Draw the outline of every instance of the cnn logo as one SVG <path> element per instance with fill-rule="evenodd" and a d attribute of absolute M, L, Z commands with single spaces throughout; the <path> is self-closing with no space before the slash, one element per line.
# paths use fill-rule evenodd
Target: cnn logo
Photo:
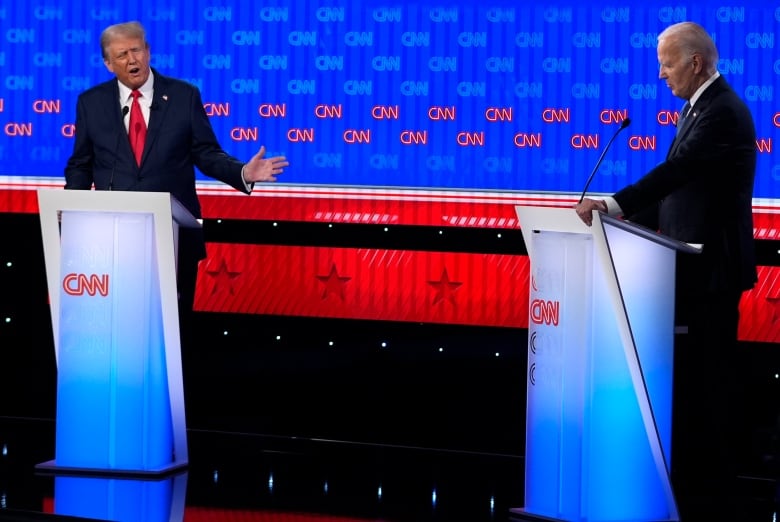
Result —
<path fill-rule="evenodd" d="M 560 301 L 549 301 L 538 299 L 534 299 L 531 304 L 530 309 L 530 318 L 534 324 L 542 324 L 558 326 L 559 322 L 560 308 Z"/>
<path fill-rule="evenodd" d="M 70 273 L 63 278 L 62 286 L 66 294 L 73 296 L 82 296 L 86 294 L 92 296 L 99 295 L 105 297 L 109 294 L 109 274 L 104 274 L 100 275 L 94 274 L 88 275 L 84 274 Z"/>

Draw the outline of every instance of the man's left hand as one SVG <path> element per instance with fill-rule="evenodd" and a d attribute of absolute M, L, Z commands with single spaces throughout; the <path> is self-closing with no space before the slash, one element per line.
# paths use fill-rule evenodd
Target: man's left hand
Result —
<path fill-rule="evenodd" d="M 290 165 L 285 156 L 277 156 L 269 158 L 265 158 L 265 147 L 262 145 L 257 154 L 245 165 L 244 172 L 244 179 L 246 183 L 263 182 L 271 182 L 276 181 L 278 175 L 282 174 L 284 168 Z"/>

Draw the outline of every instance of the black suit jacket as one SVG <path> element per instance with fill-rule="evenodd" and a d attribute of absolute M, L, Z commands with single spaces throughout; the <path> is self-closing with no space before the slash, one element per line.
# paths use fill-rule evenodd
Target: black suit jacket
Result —
<path fill-rule="evenodd" d="M 128 190 L 135 191 L 169 192 L 174 196 L 198 219 L 202 217 L 195 186 L 195 166 L 207 175 L 244 192 L 248 192 L 241 177 L 242 162 L 226 154 L 219 145 L 203 106 L 200 94 L 196 87 L 185 82 L 164 76 L 154 70 L 154 91 L 144 151 L 140 168 L 135 162 L 124 125 L 119 96 L 118 80 L 113 79 L 86 90 L 78 98 L 73 152 L 65 169 L 66 189 Z"/>
<path fill-rule="evenodd" d="M 703 245 L 700 257 L 695 263 L 696 273 L 683 275 L 700 279 L 700 288 L 710 291 L 739 291 L 750 288 L 757 281 L 752 216 L 752 198 L 757 154 L 753 118 L 748 108 L 723 78 L 719 78 L 703 92 L 670 148 L 666 159 L 636 182 L 617 192 L 614 197 L 626 216 L 675 239 Z"/>

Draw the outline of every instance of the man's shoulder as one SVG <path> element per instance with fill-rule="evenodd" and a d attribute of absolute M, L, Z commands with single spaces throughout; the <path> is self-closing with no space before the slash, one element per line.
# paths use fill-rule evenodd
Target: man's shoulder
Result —
<path fill-rule="evenodd" d="M 187 81 L 173 77 L 164 75 L 153 69 L 155 85 L 155 90 L 159 88 L 163 88 L 168 90 L 175 89 L 190 90 L 197 91 L 199 90 L 197 86 Z"/>
<path fill-rule="evenodd" d="M 119 92 L 116 79 L 111 79 L 95 85 L 83 91 L 79 96 L 81 99 L 92 99 L 114 94 Z"/>
<path fill-rule="evenodd" d="M 702 96 L 708 95 L 715 101 L 724 101 L 731 104 L 733 101 L 740 100 L 740 97 L 726 79 L 721 74 L 710 87 L 705 90 Z"/>

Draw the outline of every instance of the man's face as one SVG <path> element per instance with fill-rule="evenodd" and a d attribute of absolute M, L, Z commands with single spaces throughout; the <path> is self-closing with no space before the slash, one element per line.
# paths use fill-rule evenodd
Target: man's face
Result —
<path fill-rule="evenodd" d="M 666 38 L 659 42 L 657 50 L 659 65 L 659 78 L 666 80 L 667 85 L 675 96 L 687 100 L 692 96 L 696 89 L 696 74 L 701 67 L 699 57 L 693 57 L 683 53 L 679 45 L 676 45 L 674 38 Z"/>
<path fill-rule="evenodd" d="M 150 73 L 150 50 L 141 39 L 135 38 L 116 37 L 108 47 L 107 57 L 104 62 L 109 71 L 115 74 L 118 80 L 131 89 L 137 89 L 145 83 Z"/>

